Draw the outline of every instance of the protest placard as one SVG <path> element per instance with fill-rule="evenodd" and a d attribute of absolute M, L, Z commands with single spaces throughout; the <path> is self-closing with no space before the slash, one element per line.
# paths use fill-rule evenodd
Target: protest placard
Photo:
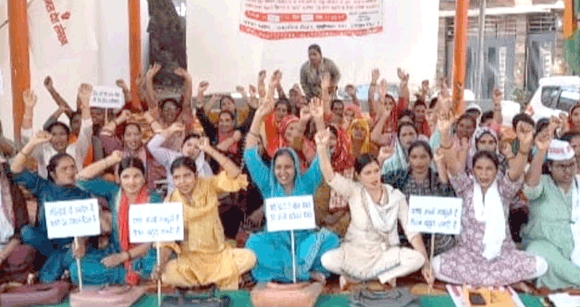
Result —
<path fill-rule="evenodd" d="M 183 207 L 182 203 L 163 203 L 161 204 L 145 204 L 131 205 L 129 208 L 129 220 L 130 242 L 135 243 L 163 242 L 174 241 L 182 241 L 184 236 L 183 219 Z"/>
<path fill-rule="evenodd" d="M 48 238 L 51 239 L 100 235 L 100 230 L 99 207 L 97 199 L 86 199 L 84 200 L 63 201 L 53 202 L 48 202 L 44 203 Z"/>
<path fill-rule="evenodd" d="M 315 222 L 315 217 L 313 199 L 312 195 L 300 196 L 287 197 L 269 198 L 265 200 L 266 207 L 267 229 L 270 232 L 292 230 L 311 229 L 316 227 Z"/>
<path fill-rule="evenodd" d="M 125 101 L 123 92 L 121 88 L 117 87 L 98 86 L 94 86 L 91 98 L 90 105 L 92 107 L 97 107 L 107 109 L 120 109 L 125 105 Z"/>
<path fill-rule="evenodd" d="M 407 227 L 409 231 L 428 233 L 453 234 L 459 234 L 461 227 L 462 203 L 462 198 L 441 197 L 419 196 L 411 195 L 409 202 L 409 210 Z"/>

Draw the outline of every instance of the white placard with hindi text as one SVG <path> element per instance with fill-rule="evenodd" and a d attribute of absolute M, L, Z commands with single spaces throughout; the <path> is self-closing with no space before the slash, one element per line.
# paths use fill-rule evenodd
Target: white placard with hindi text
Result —
<path fill-rule="evenodd" d="M 99 207 L 97 199 L 87 199 L 83 200 L 64 201 L 50 202 L 44 203 L 48 238 L 50 239 L 76 237 L 91 236 L 100 235 L 101 231 L 100 226 L 99 211 Z"/>
<path fill-rule="evenodd" d="M 118 87 L 98 86 L 94 86 L 90 102 L 90 107 L 97 107 L 107 109 L 121 109 L 125 105 L 125 101 L 124 96 L 122 89 Z"/>
<path fill-rule="evenodd" d="M 427 233 L 454 234 L 456 235 L 460 233 L 461 228 L 462 202 L 462 198 L 444 197 L 418 196 L 411 195 L 409 202 L 409 210 L 407 227 L 409 231 Z"/>
<path fill-rule="evenodd" d="M 295 230 L 312 229 L 316 227 L 315 220 L 313 197 L 309 195 L 307 196 L 299 196 L 287 197 L 269 198 L 265 200 L 266 210 L 267 229 L 269 232 Z"/>
<path fill-rule="evenodd" d="M 183 207 L 182 203 L 161 203 L 157 204 L 143 204 L 131 205 L 129 208 L 129 223 L 130 243 L 136 243 L 160 242 L 177 241 L 182 241 L 184 237 L 184 232 Z"/>

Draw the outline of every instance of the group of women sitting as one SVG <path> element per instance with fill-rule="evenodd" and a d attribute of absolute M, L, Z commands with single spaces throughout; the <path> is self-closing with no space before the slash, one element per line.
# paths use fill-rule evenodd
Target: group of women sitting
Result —
<path fill-rule="evenodd" d="M 332 273 L 340 276 L 340 286 L 374 279 L 394 287 L 397 278 L 419 271 L 430 285 L 436 279 L 449 283 L 498 286 L 536 279 L 537 285 L 555 289 L 580 286 L 580 182 L 578 167 L 580 135 L 572 129 L 560 140 L 554 139 L 562 123 L 553 118 L 536 130 L 530 117 L 522 113 L 515 118 L 511 134 L 487 123 L 488 115 L 466 113 L 458 117 L 450 112 L 450 99 L 443 93 L 428 105 L 420 101 L 408 108 L 408 97 L 402 96 L 398 104 L 386 90 L 386 83 L 377 86 L 378 72 L 373 72 L 370 118 L 362 115 L 356 105 L 344 106 L 344 102 L 328 97 L 329 79 L 323 76 L 321 96 L 305 104 L 300 94 L 274 101 L 274 92 L 280 89 L 281 72 L 274 73 L 267 88 L 261 72 L 258 83 L 259 104 L 250 101 L 246 118 L 240 118 L 233 100 L 224 96 L 220 101 L 222 112 L 212 122 L 210 108 L 195 111 L 208 138 L 181 119 L 163 124 L 149 113 L 142 117 L 155 134 L 148 144 L 143 144 L 143 124 L 131 122 L 132 113 L 125 111 L 101 128 L 105 143 L 116 143 L 104 158 L 88 164 L 79 163 L 83 155 L 69 150 L 75 143 L 56 147 L 57 129 L 37 132 L 9 163 L 0 168 L 1 198 L 0 269 L 7 273 L 18 259 L 40 258 L 39 282 L 53 282 L 69 272 L 71 282 L 78 283 L 79 268 L 84 284 L 127 283 L 133 285 L 152 278 L 177 287 L 192 287 L 216 283 L 222 289 L 238 289 L 242 275 L 250 271 L 254 281 L 284 283 L 313 280 L 324 282 Z M 268 232 L 264 230 L 252 232 L 242 248 L 228 242 L 224 229 L 228 222 L 219 211 L 224 196 L 255 187 L 262 198 L 314 195 L 317 229 L 294 231 L 294 244 L 289 231 Z M 132 244 L 129 239 L 128 207 L 161 202 L 182 202 L 185 232 L 183 241 L 162 244 L 159 263 L 152 244 Z M 409 199 L 416 194 L 463 199 L 460 235 L 435 235 L 432 262 L 425 244 L 431 237 L 408 229 Z M 44 209 L 45 202 L 97 198 L 103 202 L 100 211 L 101 237 L 49 240 Z M 512 240 L 509 221 L 510 208 L 518 208 L 529 201 L 530 217 L 523 233 L 523 251 Z M 38 199 L 37 222 L 30 222 L 19 184 Z M 27 168 L 28 157 L 50 155 L 43 172 L 32 172 Z M 81 130 L 91 123 L 88 105 L 91 88 L 85 88 L 80 96 L 84 109 Z M 156 192 L 153 178 L 163 178 L 165 173 L 170 184 L 165 200 Z M 264 209 L 259 209 L 241 219 L 264 219 Z M 399 71 L 403 94 L 409 77 Z M 208 84 L 201 84 L 198 97 L 202 97 Z M 113 180 L 104 180 L 106 172 L 114 174 Z M 170 144 L 180 138 L 181 147 Z M 374 101 L 375 90 L 379 92 L 379 101 Z M 118 124 L 121 139 L 115 139 Z M 175 101 L 162 101 L 163 107 Z M 73 259 L 80 258 L 81 269 Z"/>

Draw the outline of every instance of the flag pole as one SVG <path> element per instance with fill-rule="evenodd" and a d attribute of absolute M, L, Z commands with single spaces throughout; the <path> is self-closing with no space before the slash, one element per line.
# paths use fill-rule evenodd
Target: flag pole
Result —
<path fill-rule="evenodd" d="M 24 111 L 23 98 L 23 94 L 26 89 L 30 88 L 30 77 L 29 42 L 27 15 L 27 2 L 24 0 L 8 0 L 9 38 L 11 66 L 11 78 L 13 109 L 14 138 L 18 145 L 20 142 L 20 129 Z"/>
<path fill-rule="evenodd" d="M 133 107 L 141 110 L 141 105 L 138 94 L 138 85 L 136 81 L 141 71 L 141 35 L 140 0 L 128 0 L 129 24 L 129 43 L 130 75 L 130 87 Z"/>
<path fill-rule="evenodd" d="M 466 63 L 467 36 L 468 26 L 468 16 L 469 0 L 456 0 L 455 32 L 454 45 L 453 86 L 452 84 L 453 97 L 454 114 L 461 114 L 465 108 L 463 99 L 463 93 L 465 85 Z"/>

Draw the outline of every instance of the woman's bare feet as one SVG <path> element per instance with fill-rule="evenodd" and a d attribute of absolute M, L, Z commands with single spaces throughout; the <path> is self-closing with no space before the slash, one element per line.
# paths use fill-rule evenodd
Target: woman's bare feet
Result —
<path fill-rule="evenodd" d="M 351 285 L 360 283 L 360 281 L 353 279 L 350 278 L 344 275 L 341 275 L 339 278 L 339 283 L 341 292 L 342 291 L 346 291 L 350 286 Z"/>
<path fill-rule="evenodd" d="M 326 278 L 324 274 L 320 272 L 311 272 L 310 275 L 312 280 L 316 281 L 314 282 L 319 282 L 323 284 L 324 286 L 326 283 Z"/>

